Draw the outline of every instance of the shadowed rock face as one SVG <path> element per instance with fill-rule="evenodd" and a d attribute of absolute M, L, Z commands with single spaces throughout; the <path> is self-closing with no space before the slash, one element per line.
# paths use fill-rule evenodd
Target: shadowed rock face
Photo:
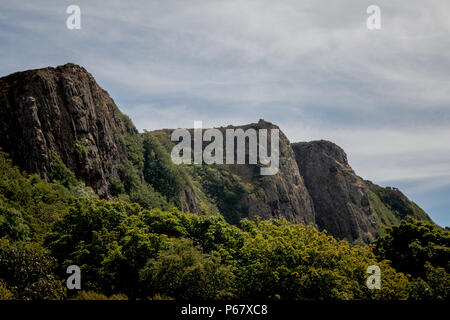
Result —
<path fill-rule="evenodd" d="M 316 222 L 320 229 L 325 229 L 335 236 L 350 240 L 372 238 L 376 235 L 378 229 L 377 220 L 371 209 L 364 181 L 356 175 L 348 163 L 346 154 L 339 146 L 327 141 L 312 141 L 292 144 L 300 172 L 304 178 L 306 186 L 313 200 L 316 214 Z"/>
<path fill-rule="evenodd" d="M 106 91 L 99 87 L 94 79 L 84 68 L 71 64 L 67 64 L 56 68 L 47 68 L 16 73 L 0 79 L 0 146 L 10 154 L 16 165 L 30 172 L 36 172 L 46 179 L 51 169 L 53 157 L 56 153 L 67 166 L 96 191 L 100 195 L 108 197 L 109 178 L 118 163 L 126 158 L 126 152 L 119 138 L 127 132 L 136 132 L 135 128 L 121 113 Z"/>

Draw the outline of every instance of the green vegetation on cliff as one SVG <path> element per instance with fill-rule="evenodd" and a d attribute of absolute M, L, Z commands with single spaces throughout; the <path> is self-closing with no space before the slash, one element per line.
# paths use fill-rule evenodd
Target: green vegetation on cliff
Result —
<path fill-rule="evenodd" d="M 369 181 L 364 181 L 367 187 L 367 191 L 369 198 L 371 208 L 376 215 L 380 229 L 379 231 L 382 235 L 386 227 L 399 224 L 404 218 L 411 217 L 415 219 L 432 223 L 432 222 L 428 215 L 416 204 L 408 199 L 401 191 L 396 188 L 388 187 L 383 188 Z"/>

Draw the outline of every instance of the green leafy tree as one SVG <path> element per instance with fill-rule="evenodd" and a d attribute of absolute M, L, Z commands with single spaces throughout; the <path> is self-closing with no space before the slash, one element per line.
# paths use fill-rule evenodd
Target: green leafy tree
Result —
<path fill-rule="evenodd" d="M 98 201 L 79 201 L 73 204 L 62 220 L 56 224 L 51 235 L 46 240 L 46 244 L 57 259 L 60 267 L 60 273 L 64 272 L 66 267 L 73 264 L 80 266 L 83 276 L 84 289 L 108 294 L 124 293 L 131 297 L 135 297 L 138 293 L 138 272 L 145 264 L 148 258 L 155 256 L 163 242 L 163 238 L 158 235 L 148 232 L 149 228 L 144 224 L 142 216 L 142 209 L 139 205 L 121 202 Z"/>
<path fill-rule="evenodd" d="M 192 242 L 188 240 L 178 240 L 173 242 L 167 250 L 161 251 L 158 257 L 149 260 L 145 267 L 141 271 L 141 280 L 144 284 L 145 290 L 144 292 L 151 297 L 157 294 L 172 297 L 178 299 L 225 299 L 233 296 L 234 276 L 229 266 L 221 264 L 219 257 L 213 255 L 203 254 L 200 248 L 194 247 Z"/>
<path fill-rule="evenodd" d="M 393 268 L 410 275 L 414 279 L 411 288 L 411 294 L 413 299 L 448 299 L 450 288 L 450 232 L 435 225 L 429 222 L 419 221 L 412 218 L 408 218 L 399 225 L 391 227 L 387 230 L 385 235 L 377 239 L 374 243 L 374 251 L 380 259 L 386 259 L 392 261 Z"/>
<path fill-rule="evenodd" d="M 0 282 L 4 284 L 1 290 L 3 295 L 8 295 L 8 292 L 12 293 L 16 299 L 60 299 L 64 297 L 65 291 L 62 281 L 57 278 L 54 273 L 54 268 L 56 261 L 52 258 L 41 248 L 37 244 L 13 243 L 6 239 L 0 239 Z M 5 284 L 8 288 L 6 292 Z"/>
<path fill-rule="evenodd" d="M 0 281 L 0 300 L 13 300 L 14 298 L 14 297 L 13 293 L 9 290 L 8 289 L 6 285 L 5 285 L 3 281 Z"/>
<path fill-rule="evenodd" d="M 70 187 L 76 185 L 78 181 L 77 180 L 75 175 L 71 170 L 67 168 L 63 162 L 57 154 L 53 154 L 52 163 L 52 169 L 49 175 L 50 180 L 53 181 L 58 181 L 63 185 L 66 187 Z"/>
<path fill-rule="evenodd" d="M 67 210 L 69 204 L 76 198 L 84 198 L 91 199 L 89 193 L 77 192 L 73 192 L 59 183 L 49 183 L 34 174 L 29 176 L 14 166 L 8 156 L 0 150 L 0 237 L 6 236 L 12 240 L 25 240 L 41 242 L 53 224 L 61 218 Z"/>
<path fill-rule="evenodd" d="M 446 272 L 450 272 L 450 232 L 440 228 L 433 224 L 426 222 L 416 220 L 411 218 L 406 218 L 400 225 L 391 227 L 387 230 L 385 235 L 376 240 L 374 250 L 378 257 L 392 261 L 392 265 L 398 270 L 410 274 L 415 277 L 424 277 L 426 272 L 425 266 L 427 262 L 434 266 L 445 268 Z"/>
<path fill-rule="evenodd" d="M 294 225 L 290 224 L 284 220 L 272 220 L 270 221 L 243 221 L 243 227 L 246 232 L 244 244 L 237 258 L 237 281 L 239 285 L 238 297 L 245 299 L 290 299 L 294 300 L 311 299 L 403 299 L 407 298 L 407 280 L 404 275 L 396 273 L 386 261 L 377 261 L 368 246 L 352 246 L 346 241 L 339 241 L 324 232 L 320 232 L 312 226 Z M 369 265 L 379 265 L 383 272 L 383 284 L 381 290 L 369 290 L 366 285 L 367 274 L 366 270 Z"/>
<path fill-rule="evenodd" d="M 17 209 L 9 207 L 8 205 L 4 204 L 0 198 L 0 237 L 6 237 L 14 241 L 25 240 L 28 238 L 30 232 L 27 223 L 23 217 L 23 213 Z"/>

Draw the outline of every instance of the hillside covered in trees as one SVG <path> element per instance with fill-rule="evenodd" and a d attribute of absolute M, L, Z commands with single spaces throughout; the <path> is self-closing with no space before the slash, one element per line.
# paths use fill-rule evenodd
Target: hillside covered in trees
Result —
<path fill-rule="evenodd" d="M 345 240 L 339 240 L 311 225 L 291 224 L 284 219 L 254 220 L 243 219 L 238 226 L 228 224 L 221 215 L 200 215 L 182 212 L 177 209 L 144 209 L 141 205 L 122 200 L 112 201 L 102 200 L 71 175 L 57 175 L 51 184 L 34 175 L 26 175 L 13 165 L 3 151 L 0 157 L 0 298 L 5 299 L 135 299 L 355 299 L 450 299 L 449 256 L 450 233 L 430 223 L 407 218 L 400 225 L 386 230 L 386 234 L 370 244 L 352 244 Z M 68 291 L 65 287 L 66 267 L 73 264 L 80 265 L 83 277 L 82 292 Z M 380 290 L 369 290 L 366 285 L 368 265 L 378 265 L 382 271 L 382 286 Z M 61 166 L 60 172 L 69 170 Z"/>
<path fill-rule="evenodd" d="M 449 299 L 449 232 L 434 224 L 425 212 L 396 189 L 380 187 L 357 176 L 348 163 L 345 152 L 333 143 L 326 141 L 291 143 L 280 131 L 280 170 L 275 176 L 260 176 L 258 165 L 176 165 L 169 159 L 173 143 L 170 139 L 171 129 L 139 133 L 127 116 L 123 115 L 109 96 L 82 67 L 69 64 L 63 66 L 20 72 L 0 79 L 0 187 L 0 299 L 296 299 Z M 82 292 L 66 290 L 66 268 L 70 265 L 80 265 L 82 276 Z M 380 266 L 382 274 L 382 289 L 372 291 L 366 287 L 367 269 L 371 265 Z M 238 127 L 244 129 L 279 128 L 261 119 L 256 123 Z"/>

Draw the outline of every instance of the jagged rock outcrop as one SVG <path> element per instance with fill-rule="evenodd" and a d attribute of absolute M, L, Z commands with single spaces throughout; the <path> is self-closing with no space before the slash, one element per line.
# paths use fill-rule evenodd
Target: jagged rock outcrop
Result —
<path fill-rule="evenodd" d="M 320 229 L 325 229 L 335 236 L 349 240 L 373 238 L 377 235 L 378 225 L 376 217 L 372 211 L 364 181 L 356 175 L 348 163 L 346 154 L 339 146 L 327 141 L 312 141 L 292 144 L 300 172 L 304 178 L 309 192 L 313 200 L 316 214 L 316 222 Z"/>
<path fill-rule="evenodd" d="M 241 169 L 239 173 L 240 177 L 245 181 L 245 177 L 251 176 L 243 172 L 244 170 L 256 172 L 249 181 L 254 185 L 260 185 L 264 191 L 264 198 L 260 200 L 252 198 L 247 194 L 243 197 L 242 201 L 248 205 L 248 216 L 252 218 L 259 216 L 266 219 L 276 217 L 284 217 L 289 221 L 295 223 L 309 224 L 310 223 L 315 224 L 315 216 L 313 202 L 304 183 L 303 179 L 299 172 L 294 153 L 287 138 L 278 126 L 263 120 L 258 121 L 260 122 L 242 126 L 228 126 L 227 128 L 246 130 L 252 128 L 256 130 L 267 129 L 269 134 L 272 129 L 279 129 L 279 170 L 277 174 L 260 177 L 259 170 L 256 166 L 248 165 Z M 270 143 L 270 134 L 267 139 Z"/>
<path fill-rule="evenodd" d="M 123 116 L 107 92 L 98 86 L 94 78 L 82 67 L 72 64 L 67 64 L 56 68 L 47 68 L 15 73 L 0 79 L 0 147 L 10 154 L 15 164 L 30 172 L 36 172 L 46 179 L 51 170 L 54 156 L 57 155 L 78 177 L 82 179 L 100 195 L 108 197 L 109 183 L 108 179 L 114 171 L 117 164 L 126 158 L 126 151 L 120 140 L 124 134 L 138 132 L 127 118 Z"/>
<path fill-rule="evenodd" d="M 274 175 L 261 176 L 259 166 L 250 164 L 241 165 L 241 164 L 213 166 L 203 166 L 195 169 L 191 179 L 199 181 L 199 186 L 208 197 L 212 197 L 218 205 L 220 211 L 231 223 L 237 223 L 240 219 L 260 217 L 266 219 L 283 217 L 292 223 L 315 224 L 314 205 L 301 176 L 289 141 L 279 127 L 267 121 L 261 120 L 259 122 L 241 126 L 231 126 L 217 128 L 226 136 L 225 130 L 230 129 L 236 130 L 241 129 L 245 132 L 249 129 L 261 130 L 266 129 L 268 133 L 267 142 L 270 151 L 270 134 L 272 129 L 279 129 L 279 172 Z M 170 139 L 173 130 L 158 130 L 157 135 L 163 135 L 165 139 Z M 217 192 L 217 184 L 221 184 L 221 192 Z M 194 136 L 192 129 L 190 129 L 192 140 Z M 212 181 L 219 174 L 220 179 Z M 226 188 L 233 184 L 236 188 Z M 248 157 L 248 149 L 246 149 L 246 157 Z M 194 174 L 200 170 L 202 174 Z M 204 143 L 204 147 L 209 143 Z"/>

